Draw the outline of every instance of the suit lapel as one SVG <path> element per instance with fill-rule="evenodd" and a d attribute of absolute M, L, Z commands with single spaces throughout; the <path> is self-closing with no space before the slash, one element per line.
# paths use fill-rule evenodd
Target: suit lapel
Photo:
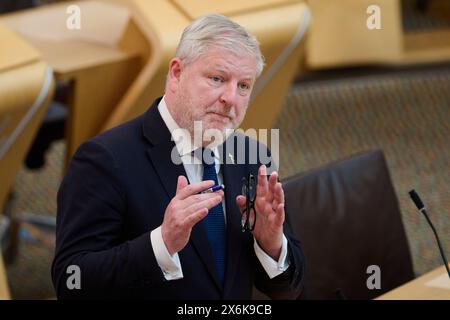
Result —
<path fill-rule="evenodd" d="M 175 144 L 171 139 L 171 135 L 158 110 L 159 98 L 153 104 L 150 109 L 146 112 L 143 125 L 143 134 L 149 141 L 151 145 L 147 150 L 147 153 L 155 170 L 159 177 L 160 181 L 170 199 L 175 195 L 178 175 L 182 175 L 186 176 L 186 173 L 179 157 L 174 160 L 178 160 L 177 165 L 171 160 L 172 152 L 175 148 Z M 175 156 L 178 156 L 178 153 L 174 152 Z"/>
<path fill-rule="evenodd" d="M 161 116 L 158 110 L 158 106 L 160 99 L 157 99 L 149 110 L 147 111 L 143 125 L 143 134 L 149 141 L 151 146 L 146 150 L 151 163 L 159 177 L 160 181 L 164 188 L 169 199 L 175 196 L 178 176 L 183 175 L 187 177 L 184 167 L 176 149 L 174 141 L 172 141 L 170 133 Z M 207 240 L 207 236 L 202 223 L 197 223 L 192 230 L 190 240 L 192 244 L 219 290 L 223 289 L 218 277 L 212 252 Z"/>

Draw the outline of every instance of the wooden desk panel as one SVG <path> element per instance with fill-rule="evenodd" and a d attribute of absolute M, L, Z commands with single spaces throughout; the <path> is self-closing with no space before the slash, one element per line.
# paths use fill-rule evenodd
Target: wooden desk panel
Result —
<path fill-rule="evenodd" d="M 55 74 L 61 78 L 72 78 L 76 72 L 101 65 L 106 65 L 120 62 L 132 59 L 137 56 L 137 53 L 134 54 L 122 51 L 116 48 L 98 45 L 80 41 L 54 42 L 45 41 L 29 38 L 28 41 L 42 53 L 42 59 L 50 63 L 55 72 Z"/>
<path fill-rule="evenodd" d="M 254 12 L 261 9 L 266 9 L 291 4 L 299 1 L 297 0 L 248 0 L 244 1 L 240 0 L 215 1 L 195 0 L 191 0 L 187 1 L 183 0 L 171 0 L 172 2 L 187 14 L 188 14 L 191 19 L 195 19 L 200 16 L 213 12 L 222 14 L 227 16 L 241 14 L 250 12 Z"/>
<path fill-rule="evenodd" d="M 444 265 L 403 285 L 377 298 L 377 300 L 450 300 L 450 289 L 439 288 L 425 285 L 430 281 L 447 273 Z M 447 275 L 446 279 L 450 283 L 450 279 Z"/>
<path fill-rule="evenodd" d="M 0 300 L 3 300 L 10 299 L 10 296 L 8 284 L 6 275 L 6 271 L 4 265 L 2 256 L 0 251 Z"/>
<path fill-rule="evenodd" d="M 40 53 L 34 48 L 21 38 L 16 35 L 13 31 L 6 27 L 0 24 L 0 71 L 13 68 L 18 66 L 27 64 L 31 62 L 38 61 L 40 58 Z"/>
<path fill-rule="evenodd" d="M 139 70 L 139 59 L 135 58 L 112 63 L 72 72 L 69 77 L 66 73 L 57 75 L 57 79 L 72 79 L 72 96 L 68 120 L 66 124 L 66 137 L 67 141 L 66 158 L 66 165 L 81 143 L 101 132 L 103 124 L 113 111 L 115 107 L 123 96 Z"/>

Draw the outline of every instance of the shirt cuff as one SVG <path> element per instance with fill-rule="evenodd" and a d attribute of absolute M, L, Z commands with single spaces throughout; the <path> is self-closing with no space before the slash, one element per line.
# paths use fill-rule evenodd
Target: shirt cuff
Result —
<path fill-rule="evenodd" d="M 277 262 L 271 257 L 265 253 L 257 243 L 256 239 L 254 239 L 254 248 L 256 255 L 264 269 L 268 275 L 270 279 L 271 279 L 281 274 L 289 268 L 290 264 L 289 258 L 287 252 L 287 240 L 284 234 L 283 235 L 282 248 L 280 256 Z"/>
<path fill-rule="evenodd" d="M 150 234 L 152 248 L 158 264 L 161 269 L 166 280 L 174 280 L 183 278 L 183 275 L 178 253 L 174 253 L 171 257 L 163 240 L 160 226 L 152 231 Z"/>

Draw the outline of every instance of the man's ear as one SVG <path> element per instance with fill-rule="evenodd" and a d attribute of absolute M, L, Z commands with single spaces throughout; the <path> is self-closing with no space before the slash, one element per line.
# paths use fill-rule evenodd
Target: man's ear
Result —
<path fill-rule="evenodd" d="M 169 63 L 168 77 L 169 87 L 172 90 L 176 88 L 173 86 L 177 86 L 180 81 L 182 70 L 183 72 L 183 66 L 182 61 L 178 58 L 173 58 Z"/>

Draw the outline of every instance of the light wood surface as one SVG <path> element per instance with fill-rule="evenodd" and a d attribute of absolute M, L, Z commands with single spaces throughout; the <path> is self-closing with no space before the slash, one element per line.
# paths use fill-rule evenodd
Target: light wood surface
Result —
<path fill-rule="evenodd" d="M 3 300 L 10 299 L 10 295 L 9 288 L 6 275 L 6 272 L 3 260 L 1 253 L 1 249 L 0 252 L 0 300 Z"/>
<path fill-rule="evenodd" d="M 66 164 L 81 143 L 100 132 L 103 124 L 119 101 L 138 72 L 141 62 L 138 50 L 127 44 L 122 45 L 121 40 L 116 33 L 109 34 L 107 28 L 95 28 L 95 21 L 88 21 L 92 29 L 103 33 L 105 38 L 119 39 L 115 45 L 107 45 L 107 41 L 94 41 L 92 35 L 82 35 L 75 37 L 63 32 L 65 24 L 59 23 L 60 27 L 53 30 L 47 30 L 46 38 L 35 36 L 30 28 L 46 21 L 41 21 L 53 16 L 60 11 L 63 19 L 69 16 L 65 12 L 65 8 L 72 4 L 96 4 L 96 6 L 86 7 L 82 13 L 93 17 L 101 17 L 104 6 L 111 5 L 106 1 L 99 7 L 96 1 L 72 1 L 42 7 L 0 17 L 0 22 L 22 34 L 24 38 L 40 52 L 43 60 L 52 67 L 57 81 L 70 81 L 72 88 L 71 100 L 69 102 L 69 115 L 66 125 Z M 96 23 L 101 26 L 104 19 L 98 18 Z M 127 11 L 127 7 L 114 7 Z M 126 22 L 128 27 L 131 22 Z"/>
<path fill-rule="evenodd" d="M 252 12 L 259 10 L 270 9 L 279 6 L 284 6 L 298 2 L 298 0 L 248 0 L 244 1 L 240 0 L 215 1 L 193 0 L 170 0 L 184 12 L 188 15 L 190 19 L 194 19 L 205 14 L 217 12 L 229 16 Z"/>
<path fill-rule="evenodd" d="M 311 27 L 308 34 L 307 53 L 306 61 L 308 68 L 313 69 L 371 64 L 400 65 L 450 61 L 450 31 L 442 29 L 419 32 L 404 32 L 402 24 L 402 8 L 400 0 L 380 0 L 375 2 L 371 0 L 341 0 L 337 1 L 321 0 L 307 0 L 313 16 Z M 367 20 L 371 14 L 366 12 L 368 7 L 374 4 L 379 5 L 380 11 L 381 29 L 368 30 L 367 25 Z"/>
<path fill-rule="evenodd" d="M 404 48 L 403 56 L 398 61 L 399 64 L 407 64 L 446 61 L 450 61 L 450 32 L 447 28 L 442 30 L 436 30 L 427 32 L 413 33 L 408 33 L 403 36 Z"/>
<path fill-rule="evenodd" d="M 122 62 L 132 60 L 133 54 L 109 47 L 97 45 L 80 41 L 69 41 L 62 44 L 60 43 L 34 39 L 28 39 L 29 42 L 42 53 L 43 60 L 49 62 L 54 70 L 57 77 L 64 79 L 69 79 L 75 76 L 79 76 L 79 72 L 94 67 Z"/>
<path fill-rule="evenodd" d="M 381 296 L 376 299 L 378 300 L 450 300 L 450 279 L 448 276 L 444 265 L 435 269 Z M 440 284 L 448 286 L 446 288 L 431 286 L 430 281 L 434 281 L 432 280 L 440 282 Z"/>
<path fill-rule="evenodd" d="M 308 0 L 313 17 L 308 36 L 307 53 L 307 63 L 310 68 L 320 68 L 344 65 L 352 65 L 393 60 L 398 60 L 402 50 L 402 33 L 400 5 L 397 0 L 381 0 L 376 2 L 381 12 L 381 30 L 368 30 L 366 23 L 369 16 L 366 12 L 368 6 L 375 3 L 371 0 L 342 0 L 338 1 L 320 0 Z"/>
<path fill-rule="evenodd" d="M 36 49 L 29 45 L 26 41 L 19 37 L 18 37 L 16 33 L 4 26 L 0 24 L 0 72 L 7 69 L 11 69 L 32 62 L 40 60 L 40 53 Z"/>

